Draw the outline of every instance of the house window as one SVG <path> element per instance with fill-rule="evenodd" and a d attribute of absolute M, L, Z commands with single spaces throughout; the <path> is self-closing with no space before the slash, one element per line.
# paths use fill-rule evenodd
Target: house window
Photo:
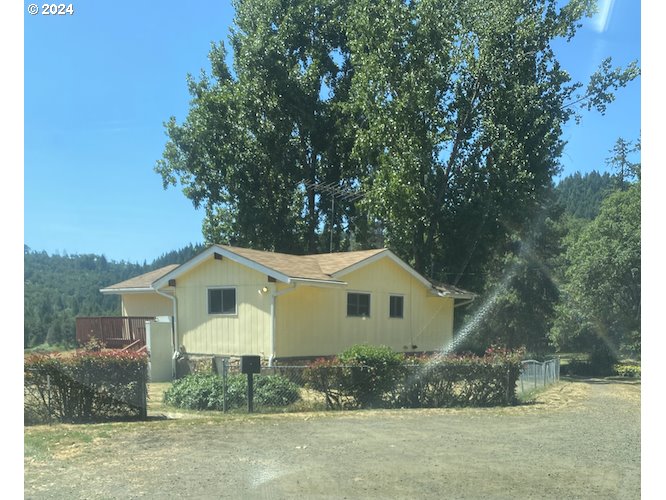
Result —
<path fill-rule="evenodd" d="M 236 314 L 236 288 L 216 288 L 214 289 L 208 289 L 208 314 L 221 314 L 232 315 Z"/>
<path fill-rule="evenodd" d="M 390 295 L 390 318 L 403 318 L 404 301 L 404 297 L 402 296 Z"/>
<path fill-rule="evenodd" d="M 347 316 L 358 317 L 370 317 L 370 294 L 366 293 L 347 293 Z"/>

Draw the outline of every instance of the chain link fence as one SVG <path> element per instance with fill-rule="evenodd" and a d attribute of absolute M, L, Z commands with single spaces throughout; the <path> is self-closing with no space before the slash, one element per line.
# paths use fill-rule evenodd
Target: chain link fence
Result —
<path fill-rule="evenodd" d="M 560 366 L 558 357 L 547 361 L 523 360 L 519 376 L 502 376 L 484 380 L 457 374 L 449 375 L 437 365 L 400 365 L 384 372 L 377 371 L 377 367 L 359 366 L 324 366 L 315 370 L 303 365 L 262 367 L 260 373 L 252 376 L 252 401 L 248 400 L 249 377 L 241 372 L 240 366 L 227 358 L 215 357 L 214 362 L 214 373 L 208 372 L 220 389 L 214 397 L 215 405 L 195 409 L 213 409 L 222 411 L 271 413 L 280 412 L 319 411 L 338 409 L 371 408 L 481 406 L 515 404 L 513 397 L 558 382 Z M 26 423 L 30 421 L 50 422 L 53 418 L 55 406 L 61 403 L 49 375 L 41 385 L 30 383 L 28 376 L 24 389 L 24 406 Z"/>
<path fill-rule="evenodd" d="M 335 403 L 326 397 L 325 393 L 313 387 L 319 386 L 306 365 L 282 365 L 270 367 L 262 366 L 259 374 L 252 376 L 253 392 L 253 402 L 248 401 L 248 385 L 250 381 L 247 375 L 242 373 L 240 365 L 226 358 L 216 357 L 214 360 L 215 370 L 222 381 L 223 392 L 221 410 L 225 412 L 237 410 L 244 411 L 248 410 L 266 413 L 285 411 L 313 411 L 330 409 L 336 405 L 341 407 L 345 406 L 342 398 Z M 341 376 L 342 369 L 348 367 L 337 367 L 330 370 L 337 370 Z"/>
<path fill-rule="evenodd" d="M 349 366 L 335 365 L 313 366 L 291 365 L 263 366 L 257 375 L 242 374 L 240 364 L 226 358 L 216 357 L 213 362 L 215 373 L 211 375 L 209 369 L 197 373 L 210 376 L 204 390 L 209 392 L 208 401 L 195 400 L 193 393 L 198 382 L 193 381 L 191 387 L 184 387 L 190 382 L 182 382 L 183 386 L 164 399 L 167 404 L 195 409 L 209 409 L 238 412 L 248 411 L 266 413 L 292 411 L 311 411 L 371 408 L 490 406 L 515 404 L 519 368 L 507 371 L 503 368 L 449 366 L 445 364 L 404 364 L 396 366 Z M 251 386 L 253 399 L 248 399 Z"/>
<path fill-rule="evenodd" d="M 533 390 L 553 384 L 560 380 L 560 359 L 556 357 L 552 359 L 541 362 L 534 360 L 525 360 L 521 362 L 522 366 L 521 373 L 518 382 L 518 390 L 523 393 L 529 392 Z"/>

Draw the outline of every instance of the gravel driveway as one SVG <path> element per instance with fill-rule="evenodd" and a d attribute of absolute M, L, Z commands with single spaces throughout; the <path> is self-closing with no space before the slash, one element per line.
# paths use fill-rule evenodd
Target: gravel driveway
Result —
<path fill-rule="evenodd" d="M 56 452 L 47 460 L 25 459 L 24 498 L 153 498 L 157 499 L 184 498 L 445 498 L 462 499 L 493 498 L 640 499 L 640 384 L 600 381 L 562 382 L 543 393 L 536 404 L 508 408 L 362 411 L 275 415 L 258 415 L 220 419 L 194 418 L 126 424 L 120 430 L 77 447 L 75 452 Z"/>

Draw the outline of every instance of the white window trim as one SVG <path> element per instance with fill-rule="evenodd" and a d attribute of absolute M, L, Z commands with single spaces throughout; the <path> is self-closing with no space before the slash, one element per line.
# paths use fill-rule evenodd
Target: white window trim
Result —
<path fill-rule="evenodd" d="M 372 293 L 368 291 L 352 290 L 347 290 L 345 297 L 345 310 L 347 318 L 371 318 L 373 309 L 372 304 Z M 360 294 L 369 296 L 369 315 L 348 315 L 348 298 L 349 294 Z"/>
<path fill-rule="evenodd" d="M 207 315 L 209 316 L 238 317 L 238 291 L 236 286 L 207 286 L 206 289 L 206 307 Z M 214 313 L 210 312 L 210 297 L 209 292 L 212 290 L 227 290 L 233 288 L 235 297 L 235 305 L 233 313 Z"/>
<path fill-rule="evenodd" d="M 389 293 L 389 297 L 388 318 L 392 320 L 397 319 L 404 319 L 405 317 L 405 294 L 395 293 Z M 393 297 L 400 297 L 403 299 L 402 302 L 402 315 L 400 316 L 391 316 L 391 298 Z"/>

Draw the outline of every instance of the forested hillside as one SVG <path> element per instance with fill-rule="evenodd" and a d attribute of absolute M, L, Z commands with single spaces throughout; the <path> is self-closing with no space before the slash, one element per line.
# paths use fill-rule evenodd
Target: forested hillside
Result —
<path fill-rule="evenodd" d="M 582 176 L 580 172 L 568 176 L 563 179 L 557 184 L 556 189 L 557 200 L 561 203 L 567 213 L 575 217 L 587 220 L 592 220 L 597 216 L 602 202 L 613 190 L 616 180 L 608 172 L 600 173 L 594 170 Z"/>
<path fill-rule="evenodd" d="M 203 246 L 189 245 L 183 248 L 162 255 L 149 264 L 109 261 L 103 255 L 85 254 L 50 255 L 43 251 L 36 251 L 24 246 L 24 347 L 32 347 L 46 342 L 50 344 L 66 344 L 73 343 L 75 339 L 75 320 L 77 316 L 120 315 L 120 301 L 118 296 L 102 295 L 99 289 L 168 264 L 184 262 L 197 253 Z"/>

